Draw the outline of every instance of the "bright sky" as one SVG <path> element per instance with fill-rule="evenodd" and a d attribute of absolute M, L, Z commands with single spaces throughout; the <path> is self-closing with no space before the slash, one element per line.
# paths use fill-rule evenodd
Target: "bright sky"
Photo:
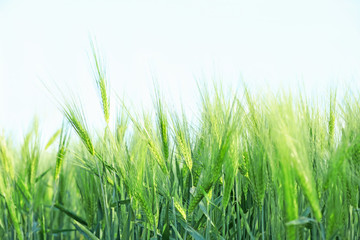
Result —
<path fill-rule="evenodd" d="M 196 106 L 196 80 L 209 81 L 215 76 L 215 81 L 222 81 L 225 86 L 240 87 L 242 80 L 254 88 L 277 88 L 282 85 L 298 86 L 301 81 L 308 90 L 324 89 L 337 83 L 346 81 L 358 86 L 360 78 L 360 2 L 356 0 L 305 0 L 301 1 L 285 0 L 236 0 L 170 0 L 162 1 L 145 0 L 91 1 L 69 0 L 61 1 L 39 0 L 0 0 L 0 129 L 19 135 L 26 129 L 35 113 L 39 116 L 46 133 L 54 131 L 61 123 L 61 115 L 40 81 L 50 84 L 55 82 L 66 92 L 70 90 L 80 96 L 90 119 L 101 118 L 93 82 L 89 54 L 89 35 L 94 36 L 106 62 L 108 76 L 113 90 L 137 106 L 142 103 L 145 108 L 149 105 L 152 92 L 152 75 L 156 76 L 162 90 L 175 105 L 181 98 L 186 106 Z"/>

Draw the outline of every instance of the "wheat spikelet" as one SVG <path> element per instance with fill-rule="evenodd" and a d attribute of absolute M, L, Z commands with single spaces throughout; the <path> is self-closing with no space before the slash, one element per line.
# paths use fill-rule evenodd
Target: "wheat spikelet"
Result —
<path fill-rule="evenodd" d="M 14 178 L 14 171 L 13 162 L 11 161 L 9 153 L 6 145 L 5 138 L 1 136 L 0 137 L 0 158 L 1 162 L 0 162 L 3 167 L 10 178 L 12 181 Z"/>
<path fill-rule="evenodd" d="M 59 146 L 56 158 L 56 163 L 54 175 L 54 179 L 57 180 L 59 177 L 60 173 L 63 163 L 67 149 L 69 142 L 69 136 L 70 138 L 69 129 L 65 126 L 64 122 L 63 125 L 61 129 L 60 137 Z"/>
<path fill-rule="evenodd" d="M 87 128 L 83 112 L 81 106 L 78 106 L 73 103 L 67 103 L 63 108 L 63 113 L 64 115 L 72 126 L 91 155 L 95 156 L 95 150 L 89 134 Z"/>
<path fill-rule="evenodd" d="M 100 103 L 103 110 L 104 118 L 106 123 L 109 124 L 110 114 L 110 99 L 108 83 L 106 76 L 106 72 L 104 67 L 98 56 L 99 55 L 93 42 L 91 42 L 91 45 L 93 56 L 95 63 L 94 76 L 98 92 L 100 99 Z"/>

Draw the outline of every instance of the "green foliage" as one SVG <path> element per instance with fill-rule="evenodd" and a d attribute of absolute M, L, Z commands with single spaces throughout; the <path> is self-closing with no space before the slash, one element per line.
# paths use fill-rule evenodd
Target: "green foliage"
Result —
<path fill-rule="evenodd" d="M 65 102 L 61 108 L 67 122 L 41 147 L 39 123 L 35 120 L 20 146 L 14 146 L 6 136 L 0 136 L 0 228 L 0 239 L 250 239 L 358 239 L 360 235 L 359 195 L 360 183 L 360 100 L 354 94 L 346 96 L 343 102 L 338 102 L 335 93 L 331 92 L 329 106 L 320 107 L 301 95 L 297 98 L 283 92 L 277 95 L 253 96 L 246 88 L 242 94 L 231 94 L 216 86 L 211 90 L 201 88 L 201 102 L 196 120 L 192 123 L 182 111 L 181 115 L 168 108 L 160 94 L 159 87 L 155 91 L 155 115 L 146 113 L 140 118 L 123 104 L 115 116 L 114 126 L 110 125 L 110 96 L 104 68 L 93 47 L 95 62 L 95 79 L 105 120 L 103 131 L 94 136 L 90 132 L 82 106 L 72 101 Z M 70 139 L 72 126 L 77 136 Z"/>

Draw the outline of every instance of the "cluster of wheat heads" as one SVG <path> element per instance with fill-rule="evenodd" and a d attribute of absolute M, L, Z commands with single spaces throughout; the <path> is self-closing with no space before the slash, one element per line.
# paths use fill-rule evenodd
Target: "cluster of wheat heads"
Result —
<path fill-rule="evenodd" d="M 285 93 L 258 97 L 246 90 L 240 94 L 227 94 L 217 86 L 211 90 L 201 89 L 201 104 L 196 122 L 190 122 L 184 113 L 176 113 L 166 106 L 157 89 L 154 101 L 155 113 L 145 113 L 140 117 L 129 110 L 125 104 L 120 104 L 120 110 L 114 117 L 110 115 L 110 92 L 103 66 L 95 53 L 95 80 L 103 113 L 104 127 L 100 134 L 95 135 L 86 122 L 86 116 L 80 104 L 70 101 L 61 105 L 66 120 L 44 147 L 39 139 L 39 127 L 36 120 L 20 146 L 15 146 L 3 135 L 0 139 L 0 239 L 358 239 L 360 235 L 359 209 L 360 159 L 360 99 L 352 93 L 339 102 L 333 92 L 324 107 L 300 95 L 295 97 Z"/>

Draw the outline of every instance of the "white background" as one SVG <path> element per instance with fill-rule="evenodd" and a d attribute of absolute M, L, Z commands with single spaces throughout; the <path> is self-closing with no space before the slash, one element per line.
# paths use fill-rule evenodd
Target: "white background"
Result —
<path fill-rule="evenodd" d="M 297 88 L 300 84 L 309 92 L 325 92 L 331 87 L 358 86 L 360 74 L 360 1 L 344 0 L 263 1 L 255 0 L 248 1 L 180 0 L 154 1 L 150 0 L 88 1 L 62 1 L 38 0 L 22 1 L 0 0 L 0 129 L 17 137 L 23 134 L 34 116 L 38 115 L 45 135 L 49 135 L 61 125 L 62 117 L 52 96 L 41 83 L 52 87 L 56 83 L 65 93 L 72 92 L 81 98 L 91 125 L 102 118 L 92 78 L 89 37 L 94 35 L 107 67 L 107 74 L 113 90 L 135 106 L 142 105 L 145 110 L 151 105 L 152 83 L 155 75 L 166 98 L 176 106 L 180 106 L 180 99 L 188 110 L 198 105 L 196 80 L 222 82 L 224 86 L 240 89 L 243 81 L 254 89 L 277 89 L 283 87 Z"/>

